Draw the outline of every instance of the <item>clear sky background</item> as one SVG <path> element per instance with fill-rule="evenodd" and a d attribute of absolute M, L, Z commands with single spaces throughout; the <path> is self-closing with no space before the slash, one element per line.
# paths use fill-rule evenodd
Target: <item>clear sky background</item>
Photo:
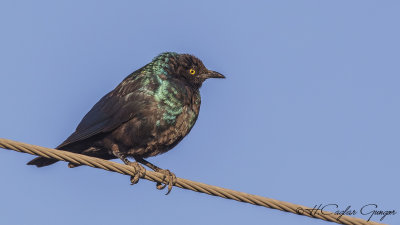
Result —
<path fill-rule="evenodd" d="M 363 206 L 370 203 L 377 204 L 379 210 L 400 210 L 399 198 L 400 74 L 400 1 L 297 1 L 109 1 L 21 1 L 1 0 L 0 5 L 0 137 L 53 148 L 73 132 L 80 120 L 101 97 L 111 90 L 129 74 L 147 63 L 160 52 L 171 51 L 193 54 L 201 58 L 207 67 L 225 74 L 228 79 L 207 81 L 201 89 L 202 105 L 199 119 L 190 134 L 175 148 L 166 154 L 148 160 L 174 172 L 180 177 L 307 206 L 336 203 L 342 211 L 349 205 L 358 212 L 357 217 L 368 219 L 358 211 Z M 0 149 L 0 224 L 14 225 L 35 224 L 45 225 L 96 224 L 322 224 L 327 222 L 176 188 L 167 197 L 150 182 L 142 179 L 136 186 L 129 185 L 129 177 L 88 167 L 69 169 L 64 162 L 42 169 L 25 165 L 33 156 Z M 400 213 L 382 220 L 389 224 L 400 224 Z"/>

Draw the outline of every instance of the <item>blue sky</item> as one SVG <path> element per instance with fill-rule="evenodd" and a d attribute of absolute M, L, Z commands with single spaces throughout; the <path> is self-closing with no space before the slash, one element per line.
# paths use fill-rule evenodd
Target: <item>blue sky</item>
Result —
<path fill-rule="evenodd" d="M 400 210 L 398 191 L 400 116 L 400 66 L 399 1 L 221 1 L 20 1 L 2 0 L 0 4 L 0 100 L 0 137 L 48 147 L 56 146 L 72 133 L 83 116 L 102 96 L 111 90 L 128 74 L 144 65 L 160 52 L 171 51 L 193 54 L 201 58 L 207 67 L 225 74 L 228 79 L 207 81 L 201 89 L 202 105 L 199 119 L 190 133 L 174 150 L 148 160 L 174 172 L 180 177 L 312 207 L 319 204 L 338 204 L 341 210 L 350 205 L 355 211 L 367 204 L 377 204 L 379 210 Z M 39 169 L 25 165 L 33 156 L 0 149 L 0 224 L 7 224 L 153 224 L 160 223 L 189 224 L 327 224 L 327 222 L 210 196 L 176 188 L 168 196 L 154 188 L 155 184 L 145 180 L 134 186 L 129 185 L 129 177 L 87 167 L 68 169 L 65 163 L 58 163 L 50 167 Z M 383 223 L 394 224 L 400 223 L 400 214 L 384 218 Z M 357 217 L 368 218 L 358 212 Z"/>

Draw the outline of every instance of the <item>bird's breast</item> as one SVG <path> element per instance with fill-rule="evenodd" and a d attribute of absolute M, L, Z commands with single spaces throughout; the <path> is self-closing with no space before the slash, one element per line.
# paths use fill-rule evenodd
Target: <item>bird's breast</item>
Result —
<path fill-rule="evenodd" d="M 163 76 L 158 76 L 156 81 L 158 85 L 154 92 L 154 98 L 158 104 L 158 109 L 162 112 L 162 116 L 157 123 L 163 122 L 171 125 L 176 123 L 179 116 L 186 116 L 183 114 L 191 114 L 196 112 L 195 106 L 193 109 L 193 103 L 195 103 L 192 98 L 194 97 L 195 93 L 191 90 L 187 86 L 180 82 L 175 80 L 163 79 Z"/>
<path fill-rule="evenodd" d="M 142 106 L 139 111 L 143 112 L 119 128 L 117 137 L 122 136 L 118 141 L 123 142 L 128 155 L 144 157 L 149 157 L 166 152 L 175 146 L 190 132 L 196 121 L 199 113 L 200 105 L 200 95 L 198 90 L 194 90 L 187 86 L 172 82 L 167 79 L 151 80 L 145 90 L 140 92 L 144 95 L 143 101 L 145 99 L 148 103 L 143 102 Z"/>

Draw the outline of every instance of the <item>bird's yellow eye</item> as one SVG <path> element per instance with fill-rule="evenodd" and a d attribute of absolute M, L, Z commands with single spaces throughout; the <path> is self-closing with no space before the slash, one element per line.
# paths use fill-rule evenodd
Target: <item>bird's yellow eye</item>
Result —
<path fill-rule="evenodd" d="M 191 69 L 189 70 L 190 74 L 194 75 L 196 72 L 194 69 Z"/>

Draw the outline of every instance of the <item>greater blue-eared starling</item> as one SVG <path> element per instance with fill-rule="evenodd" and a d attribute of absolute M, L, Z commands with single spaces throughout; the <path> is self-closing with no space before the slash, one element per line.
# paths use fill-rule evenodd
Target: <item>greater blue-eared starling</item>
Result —
<path fill-rule="evenodd" d="M 163 173 L 169 185 L 168 194 L 176 178 L 169 170 L 164 170 L 143 159 L 167 152 L 179 143 L 190 131 L 198 118 L 201 100 L 199 90 L 205 80 L 209 78 L 225 78 L 222 74 L 207 69 L 201 60 L 190 54 L 180 54 L 172 52 L 167 52 L 159 55 L 146 65 L 127 76 L 116 88 L 100 99 L 84 117 L 76 129 L 57 149 L 91 156 L 109 160 L 110 159 L 119 158 L 126 164 L 136 167 L 139 171 L 143 171 L 143 167 L 139 163 L 147 166 L 157 172 Z M 47 166 L 57 162 L 57 160 L 38 156 L 27 164 L 39 167 Z M 140 175 L 131 178 L 132 183 L 136 183 Z M 130 162 L 126 157 L 132 157 L 137 162 Z M 166 187 L 158 183 L 158 189 Z M 78 165 L 69 163 L 69 167 L 74 167 Z"/>

